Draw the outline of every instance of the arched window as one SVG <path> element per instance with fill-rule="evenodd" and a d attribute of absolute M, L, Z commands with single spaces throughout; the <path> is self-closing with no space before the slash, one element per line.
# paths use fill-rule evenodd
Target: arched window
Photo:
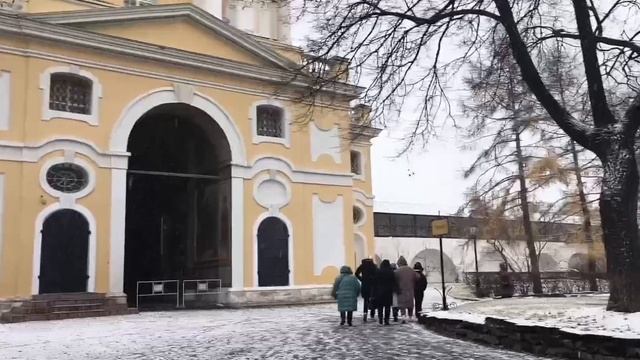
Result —
<path fill-rule="evenodd" d="M 49 104 L 49 110 L 80 114 L 90 115 L 92 110 L 92 89 L 93 85 L 90 79 L 78 75 L 67 73 L 55 73 L 51 75 L 50 85 Z"/>
<path fill-rule="evenodd" d="M 265 104 L 263 105 L 258 105 L 256 109 L 257 122 L 256 127 L 257 135 L 262 136 L 280 138 L 284 138 L 284 110 L 278 106 Z"/>

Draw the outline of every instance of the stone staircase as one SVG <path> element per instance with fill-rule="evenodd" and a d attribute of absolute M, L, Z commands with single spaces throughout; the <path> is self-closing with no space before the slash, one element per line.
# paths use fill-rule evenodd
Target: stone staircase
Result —
<path fill-rule="evenodd" d="M 65 294 L 54 294 L 34 295 L 31 300 L 16 301 L 9 303 L 0 303 L 0 323 L 11 323 L 29 321 L 39 321 L 103 316 L 133 314 L 137 313 L 137 309 L 128 309 L 126 302 L 122 303 L 115 298 L 110 298 L 101 293 L 67 293 Z"/>

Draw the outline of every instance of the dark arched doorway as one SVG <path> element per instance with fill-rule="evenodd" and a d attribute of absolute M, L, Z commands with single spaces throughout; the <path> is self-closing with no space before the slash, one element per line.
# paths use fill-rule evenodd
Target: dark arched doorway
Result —
<path fill-rule="evenodd" d="M 88 222 L 82 214 L 70 209 L 63 209 L 50 214 L 43 223 L 41 234 L 42 235 L 40 261 L 39 288 L 39 294 L 54 293 L 87 292 L 88 270 L 88 255 L 90 231 Z"/>
<path fill-rule="evenodd" d="M 131 154 L 127 179 L 127 197 L 125 247 L 125 288 L 130 304 L 135 303 L 137 281 L 200 279 L 220 279 L 226 288 L 231 285 L 231 218 L 230 147 L 222 130 L 213 119 L 201 110 L 185 104 L 166 104 L 157 107 L 148 112 L 136 123 L 129 137 L 128 150 Z"/>
<path fill-rule="evenodd" d="M 258 286 L 289 286 L 289 233 L 287 225 L 280 219 L 276 217 L 268 217 L 261 222 L 258 229 L 257 238 Z"/>

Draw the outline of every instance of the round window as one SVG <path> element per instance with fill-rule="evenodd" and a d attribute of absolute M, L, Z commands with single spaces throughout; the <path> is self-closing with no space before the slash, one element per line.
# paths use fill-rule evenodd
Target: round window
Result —
<path fill-rule="evenodd" d="M 354 206 L 353 209 L 353 220 L 354 224 L 360 224 L 363 219 L 364 219 L 364 215 L 363 211 L 360 207 Z"/>
<path fill-rule="evenodd" d="M 60 163 L 52 165 L 47 171 L 46 176 L 46 181 L 52 189 L 65 193 L 75 193 L 84 189 L 88 184 L 88 172 L 82 167 L 73 163 Z"/>

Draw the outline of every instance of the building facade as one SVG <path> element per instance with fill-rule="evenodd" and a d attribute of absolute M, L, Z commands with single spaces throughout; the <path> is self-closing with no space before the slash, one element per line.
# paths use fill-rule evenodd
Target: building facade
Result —
<path fill-rule="evenodd" d="M 302 288 L 330 284 L 343 264 L 353 265 L 374 252 L 372 198 L 369 141 L 379 131 L 359 126 L 356 135 L 352 125 L 354 110 L 349 103 L 358 97 L 359 88 L 338 82 L 315 102 L 309 119 L 310 106 L 299 99 L 311 82 L 298 72 L 305 54 L 288 43 L 287 9 L 258 5 L 249 9 L 231 1 L 40 0 L 14 3 L 14 8 L 0 11 L 0 247 L 0 299 L 27 299 L 37 294 L 92 292 L 133 300 L 138 281 L 180 279 L 218 279 L 228 291 Z"/>

